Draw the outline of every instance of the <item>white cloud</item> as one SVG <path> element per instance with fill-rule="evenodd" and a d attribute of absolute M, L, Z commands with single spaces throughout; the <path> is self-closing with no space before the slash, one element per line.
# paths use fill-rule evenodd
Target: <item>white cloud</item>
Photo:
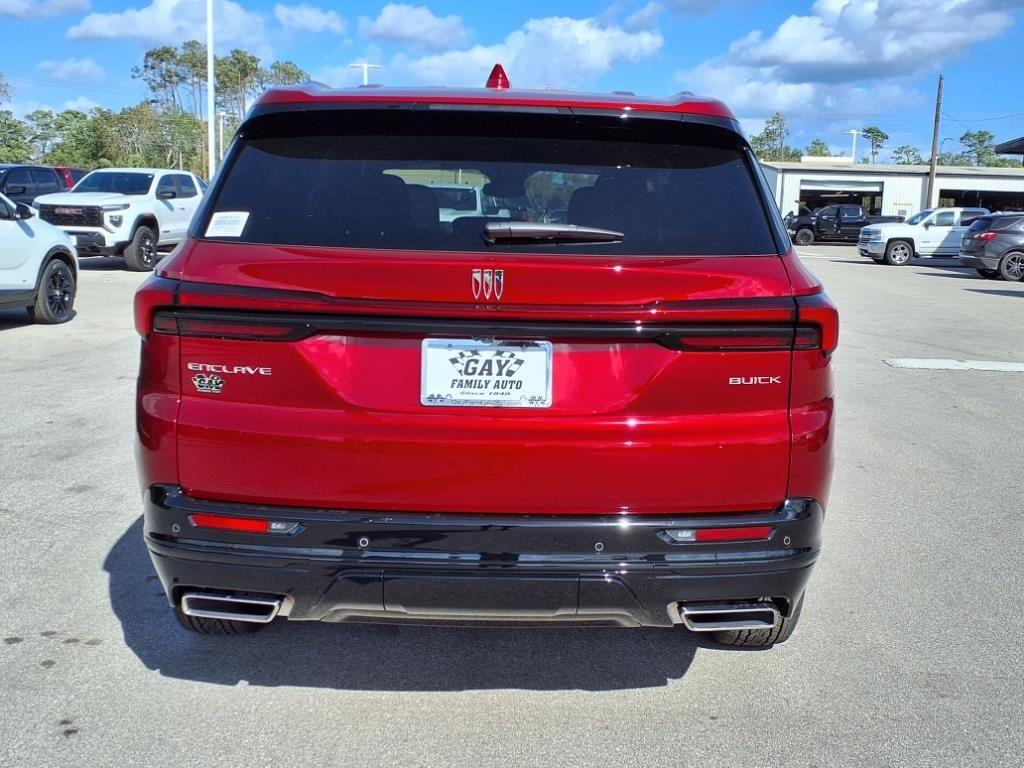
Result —
<path fill-rule="evenodd" d="M 347 27 L 346 21 L 333 10 L 325 10 L 321 8 L 303 3 L 295 6 L 278 4 L 274 8 L 274 16 L 285 30 L 295 32 L 302 32 L 319 33 L 327 31 L 337 34 L 344 34 Z"/>
<path fill-rule="evenodd" d="M 152 0 L 149 5 L 113 13 L 92 13 L 70 28 L 65 36 L 70 40 L 121 39 L 134 40 L 146 45 L 178 44 L 191 39 L 202 39 L 205 35 L 205 18 L 206 8 L 204 0 Z M 235 0 L 218 0 L 216 7 L 215 25 L 217 50 L 225 50 L 240 46 L 260 55 L 269 54 L 262 16 L 246 10 Z"/>
<path fill-rule="evenodd" d="M 67 110 L 76 110 L 82 112 L 87 113 L 93 108 L 103 106 L 98 103 L 84 96 L 78 98 L 66 101 L 62 104 L 62 109 Z"/>
<path fill-rule="evenodd" d="M 910 77 L 919 75 L 964 52 L 969 46 L 996 37 L 1012 24 L 1007 1 L 997 0 L 817 0 L 808 15 L 790 15 L 768 36 L 758 29 L 733 42 L 724 54 L 676 74 L 679 81 L 687 89 L 724 99 L 736 112 L 746 115 L 766 115 L 777 109 L 787 114 L 858 113 L 878 112 L 917 101 L 922 97 L 902 84 Z"/>
<path fill-rule="evenodd" d="M 376 19 L 359 17 L 359 33 L 369 39 L 411 45 L 416 48 L 429 51 L 440 51 L 465 44 L 469 38 L 469 32 L 464 25 L 461 17 L 453 15 L 442 17 L 435 16 L 427 7 L 393 3 L 384 6 Z"/>
<path fill-rule="evenodd" d="M 663 38 L 657 31 L 642 30 L 631 32 L 612 24 L 603 24 L 592 18 L 581 19 L 552 17 L 541 19 L 531 19 L 520 29 L 509 34 L 503 42 L 489 46 L 477 45 L 469 49 L 452 51 L 411 60 L 399 56 L 394 63 L 396 67 L 408 70 L 413 77 L 429 83 L 456 85 L 482 85 L 495 62 L 503 63 L 513 87 L 576 87 L 604 74 L 619 61 L 635 62 L 650 57 L 661 49 Z"/>
<path fill-rule="evenodd" d="M 61 61 L 47 60 L 41 61 L 37 66 L 38 71 L 56 80 L 71 81 L 97 81 L 103 79 L 105 69 L 91 58 L 70 58 Z"/>
<path fill-rule="evenodd" d="M 646 5 L 627 17 L 624 21 L 622 26 L 626 31 L 631 32 L 656 28 L 660 16 L 664 10 L 664 6 L 660 3 L 652 0 L 646 4 Z"/>
<path fill-rule="evenodd" d="M 44 17 L 59 16 L 74 13 L 87 11 L 90 7 L 90 0 L 0 0 L 0 15 L 25 20 L 32 20 Z"/>

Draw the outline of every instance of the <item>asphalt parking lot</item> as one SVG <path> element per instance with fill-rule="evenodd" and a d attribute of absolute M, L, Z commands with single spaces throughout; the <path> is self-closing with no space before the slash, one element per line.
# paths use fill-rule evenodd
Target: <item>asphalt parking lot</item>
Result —
<path fill-rule="evenodd" d="M 252 637 L 208 638 L 185 633 L 171 616 L 142 544 L 139 498 L 132 451 L 137 340 L 132 327 L 131 295 L 142 276 L 121 270 L 118 260 L 83 262 L 76 319 L 62 327 L 28 326 L 22 312 L 0 312 L 0 698 L 0 766 L 461 765 L 1018 766 L 1024 749 L 1023 612 L 1024 466 L 1024 372 L 893 369 L 885 358 L 940 358 L 1024 362 L 1024 285 L 986 280 L 942 262 L 888 268 L 857 257 L 852 246 L 813 245 L 803 251 L 842 312 L 842 344 L 835 358 L 838 387 L 837 463 L 823 558 L 812 581 L 800 628 L 790 642 L 769 650 L 723 650 L 679 630 L 499 629 L 280 624 Z"/>

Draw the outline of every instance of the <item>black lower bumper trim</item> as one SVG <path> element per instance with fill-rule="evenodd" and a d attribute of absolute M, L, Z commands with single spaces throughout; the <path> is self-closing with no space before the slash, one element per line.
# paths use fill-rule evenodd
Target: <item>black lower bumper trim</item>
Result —
<path fill-rule="evenodd" d="M 282 596 L 282 614 L 294 619 L 336 621 L 505 622 L 559 622 L 668 626 L 679 619 L 673 608 L 682 601 L 776 600 L 784 614 L 802 593 L 821 546 L 822 508 L 812 499 L 791 499 L 772 512 L 710 516 L 603 516 L 485 515 L 366 512 L 234 504 L 193 499 L 174 486 L 152 486 L 146 495 L 145 540 L 170 601 L 176 605 L 184 591 L 200 590 Z M 675 543 L 665 532 L 676 528 L 771 525 L 774 532 L 766 542 Z M 297 524 L 289 535 L 260 534 L 195 528 L 189 518 L 195 513 L 246 516 Z"/>

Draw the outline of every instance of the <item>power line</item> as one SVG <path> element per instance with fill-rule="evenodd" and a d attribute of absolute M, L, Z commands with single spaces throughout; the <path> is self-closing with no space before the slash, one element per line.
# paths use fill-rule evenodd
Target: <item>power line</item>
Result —
<path fill-rule="evenodd" d="M 140 88 L 108 87 L 81 84 L 81 81 L 68 80 L 66 81 L 26 75 L 22 75 L 0 72 L 0 76 L 14 83 L 23 83 L 35 86 L 86 91 L 101 93 L 131 93 L 136 94 L 140 92 Z"/>

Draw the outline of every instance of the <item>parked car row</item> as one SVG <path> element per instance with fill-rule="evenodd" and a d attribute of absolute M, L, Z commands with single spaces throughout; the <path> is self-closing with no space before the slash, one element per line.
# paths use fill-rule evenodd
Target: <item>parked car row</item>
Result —
<path fill-rule="evenodd" d="M 55 185 L 56 172 L 50 168 L 11 166 L 2 168 L 0 188 L 12 188 L 23 199 L 0 193 L 0 309 L 25 307 L 35 322 L 60 323 L 72 319 L 77 286 L 79 256 L 123 255 L 128 269 L 135 271 L 152 271 L 160 255 L 182 241 L 205 190 L 205 183 L 193 174 L 182 171 L 157 169 L 113 168 L 94 171 L 80 178 L 72 190 L 34 196 L 34 206 L 25 201 L 26 185 L 19 182 L 39 178 L 47 183 L 30 188 L 32 192 Z"/>
<path fill-rule="evenodd" d="M 1024 212 L 991 212 L 983 208 L 967 208 L 950 207 L 923 210 L 903 223 L 885 223 L 862 228 L 858 241 L 858 251 L 861 256 L 867 256 L 876 262 L 897 266 L 905 265 L 914 257 L 956 257 L 963 266 L 973 268 L 984 278 L 1020 281 L 1024 276 Z"/>
<path fill-rule="evenodd" d="M 0 164 L 0 193 L 16 204 L 34 205 L 37 197 L 70 189 L 87 173 L 80 169 L 65 167 L 54 167 L 34 165 Z"/>

